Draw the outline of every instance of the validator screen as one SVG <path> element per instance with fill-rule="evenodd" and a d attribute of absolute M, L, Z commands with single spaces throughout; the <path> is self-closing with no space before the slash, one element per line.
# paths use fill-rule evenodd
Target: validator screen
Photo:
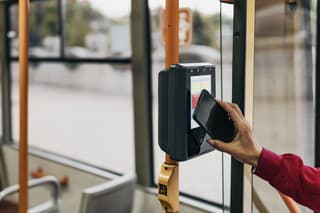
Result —
<path fill-rule="evenodd" d="M 200 75 L 196 76 L 191 76 L 190 83 L 191 90 L 190 93 L 191 98 L 190 103 L 191 101 L 190 107 L 191 105 L 191 111 L 190 109 L 191 114 L 190 118 L 191 118 L 190 128 L 193 129 L 199 127 L 198 123 L 192 118 L 192 115 L 197 104 L 199 99 L 200 94 L 203 89 L 205 89 L 211 94 L 212 94 L 211 85 L 211 75 Z"/>

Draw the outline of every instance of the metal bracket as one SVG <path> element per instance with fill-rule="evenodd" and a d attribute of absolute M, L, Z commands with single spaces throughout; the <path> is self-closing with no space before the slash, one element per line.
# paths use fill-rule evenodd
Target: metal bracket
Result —
<path fill-rule="evenodd" d="M 168 213 L 175 213 L 179 212 L 179 169 L 178 164 L 169 164 L 163 163 L 161 169 L 158 181 L 159 182 L 158 187 L 158 198 L 160 201 L 163 209 Z"/>

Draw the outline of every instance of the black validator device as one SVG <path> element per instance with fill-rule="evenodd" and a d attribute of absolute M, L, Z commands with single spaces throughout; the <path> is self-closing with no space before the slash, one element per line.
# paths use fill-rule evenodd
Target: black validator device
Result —
<path fill-rule="evenodd" d="M 193 119 L 192 115 L 198 101 L 201 91 L 205 89 L 214 96 L 216 95 L 215 88 L 215 66 L 209 63 L 191 63 L 187 64 L 178 64 L 172 65 L 169 69 L 159 72 L 159 85 L 159 113 L 158 121 L 159 145 L 161 149 L 169 155 L 171 159 L 179 161 L 184 161 L 203 154 L 213 150 L 212 146 L 205 142 L 210 137 L 202 127 Z"/>
<path fill-rule="evenodd" d="M 227 112 L 215 101 L 214 97 L 210 95 L 208 91 L 204 89 L 201 93 L 196 107 L 193 114 L 194 119 L 201 127 L 205 129 L 207 133 L 211 136 L 211 138 L 220 140 L 226 142 L 230 142 L 235 138 L 236 132 L 233 122 Z"/>

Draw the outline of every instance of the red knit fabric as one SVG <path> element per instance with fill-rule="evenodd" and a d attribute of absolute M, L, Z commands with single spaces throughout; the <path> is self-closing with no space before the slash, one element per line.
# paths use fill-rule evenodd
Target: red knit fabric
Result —
<path fill-rule="evenodd" d="M 274 153 L 264 148 L 263 149 L 259 159 L 257 168 L 254 172 L 254 174 L 269 182 L 272 186 L 281 192 L 289 196 L 299 203 L 310 208 L 316 212 L 320 212 L 320 168 L 315 168 L 308 166 L 304 165 L 300 157 L 293 154 L 289 154 L 279 155 Z"/>

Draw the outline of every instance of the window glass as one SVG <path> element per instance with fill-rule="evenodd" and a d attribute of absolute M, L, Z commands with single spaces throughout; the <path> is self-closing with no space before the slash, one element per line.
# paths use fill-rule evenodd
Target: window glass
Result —
<path fill-rule="evenodd" d="M 29 144 L 33 146 L 100 167 L 122 173 L 134 171 L 134 159 L 133 155 L 134 149 L 133 123 L 132 74 L 130 65 L 84 64 L 40 63 L 30 67 L 29 94 Z M 18 142 L 19 125 L 18 86 L 18 63 L 12 63 L 12 102 L 13 124 L 13 139 Z"/>
<path fill-rule="evenodd" d="M 70 0 L 65 2 L 66 15 L 65 16 L 65 53 L 67 57 L 75 58 L 92 57 L 127 57 L 131 55 L 130 30 L 130 20 L 131 0 L 86 0 L 72 1 Z"/>
<path fill-rule="evenodd" d="M 222 39 L 221 46 L 221 57 L 222 67 L 221 71 L 222 87 L 222 92 L 221 97 L 223 101 L 232 102 L 232 71 L 233 37 L 233 4 L 221 4 L 221 19 L 222 23 L 221 30 Z M 222 177 L 223 185 L 223 202 L 225 206 L 230 206 L 231 184 L 231 159 L 230 155 L 226 154 L 222 154 L 223 156 L 223 163 L 222 161 L 223 171 Z"/>
<path fill-rule="evenodd" d="M 221 58 L 220 51 L 220 5 L 219 1 L 201 0 L 196 1 L 192 0 L 180 0 L 180 8 L 191 8 L 193 15 L 193 22 L 192 26 L 193 32 L 193 38 L 191 46 L 181 46 L 179 50 L 179 61 L 184 63 L 195 62 L 208 62 L 216 65 L 216 90 L 217 97 L 221 98 L 221 66 L 220 62 Z M 222 204 L 223 200 L 223 191 L 225 191 L 225 203 L 228 205 L 230 186 L 223 187 L 224 184 L 230 184 L 228 178 L 223 179 L 223 173 L 230 178 L 230 158 L 225 155 L 224 160 L 225 169 L 223 172 L 222 163 L 222 154 L 216 150 L 200 157 L 184 162 L 180 163 L 180 188 L 182 192 L 186 193 L 217 204 Z M 158 142 L 158 92 L 158 73 L 165 68 L 165 57 L 161 25 L 161 13 L 163 13 L 164 3 L 154 0 L 149 0 L 149 6 L 151 11 L 152 39 L 152 75 L 153 97 L 154 145 L 154 162 L 155 182 L 157 182 L 161 163 L 164 161 L 164 154 L 159 147 Z M 223 86 L 223 90 L 226 90 L 224 100 L 231 100 L 231 76 L 232 54 L 232 23 L 233 11 L 231 6 L 224 6 L 222 10 L 223 35 L 229 35 L 222 41 L 227 43 L 222 47 L 227 49 L 223 54 L 228 60 L 222 63 L 223 67 L 223 72 L 227 72 L 223 76 L 223 85 L 226 81 L 227 86 Z"/>
<path fill-rule="evenodd" d="M 255 72 L 254 95 L 254 130 L 257 141 L 265 147 L 274 151 L 280 154 L 285 153 L 294 153 L 302 157 L 306 165 L 314 166 L 314 84 L 315 62 L 316 0 L 312 1 L 299 1 L 295 4 L 281 1 L 256 1 L 256 26 L 255 49 Z M 253 185 L 260 197 L 270 212 L 287 212 L 288 210 L 278 194 L 269 184 L 255 177 Z M 309 211 L 302 207 L 302 212 L 309 212 Z M 254 212 L 260 212 L 257 206 Z"/>
<path fill-rule="evenodd" d="M 59 56 L 60 50 L 60 44 L 58 14 L 58 0 L 49 0 L 47 1 L 34 1 L 30 3 L 29 18 L 29 55 L 32 57 L 55 57 Z M 18 56 L 18 15 L 18 9 L 17 5 L 10 6 L 10 30 L 7 35 L 10 40 L 10 44 L 11 56 Z"/>

